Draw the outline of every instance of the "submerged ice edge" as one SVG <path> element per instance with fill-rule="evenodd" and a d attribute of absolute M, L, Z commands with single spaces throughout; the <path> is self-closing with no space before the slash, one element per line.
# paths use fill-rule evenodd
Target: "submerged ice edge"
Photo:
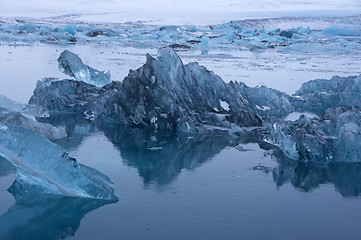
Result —
<path fill-rule="evenodd" d="M 20 196 L 26 193 L 40 193 L 57 194 L 74 197 L 82 197 L 106 200 L 116 202 L 117 198 L 114 194 L 114 188 L 113 184 L 108 177 L 97 171 L 84 165 L 78 163 L 74 158 L 70 157 L 64 149 L 48 140 L 44 137 L 36 133 L 16 125 L 4 122 L 0 122 L 0 155 L 13 164 L 16 168 L 16 179 L 12 185 L 8 190 L 15 196 Z"/>
<path fill-rule="evenodd" d="M 278 49 L 288 52 L 315 53 L 322 52 L 352 53 L 361 51 L 360 39 L 361 35 L 361 29 L 359 25 L 359 15 L 354 17 L 324 18 L 291 18 L 247 20 L 241 21 L 232 21 L 228 23 L 206 26 L 178 25 L 153 26 L 140 23 L 129 23 L 113 25 L 95 25 L 80 23 L 56 26 L 33 23 L 20 20 L 16 23 L 3 23 L 0 27 L 0 41 L 11 44 L 24 43 L 34 43 L 38 42 L 56 44 L 77 44 L 96 43 L 117 44 L 125 46 L 157 48 L 167 46 L 181 50 L 195 49 L 204 50 L 217 48 L 230 50 L 235 48 L 255 50 L 266 49 Z M 273 23 L 279 23 L 282 27 L 282 21 L 298 24 L 292 27 L 287 28 L 272 27 Z M 321 29 L 312 27 L 313 21 L 322 23 L 325 27 Z"/>

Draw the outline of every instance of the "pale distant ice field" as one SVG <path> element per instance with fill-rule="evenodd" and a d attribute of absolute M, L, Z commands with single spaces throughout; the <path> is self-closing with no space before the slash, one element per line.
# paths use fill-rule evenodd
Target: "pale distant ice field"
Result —
<path fill-rule="evenodd" d="M 359 13 L 361 9 L 361 2 L 358 0 L 303 0 L 299 1 L 295 0 L 226 0 L 222 1 L 214 0 L 200 0 L 196 1 L 186 0 L 162 0 L 158 1 L 152 0 L 139 0 L 135 1 L 119 0 L 104 0 L 100 1 L 90 0 L 86 1 L 82 0 L 67 0 L 55 1 L 33 0 L 16 0 L 10 1 L 0 0 L 0 16 L 5 17 L 52 17 L 71 14 L 73 19 L 96 22 L 115 22 L 119 23 L 131 21 L 142 21 L 153 22 L 161 24 L 193 24 L 198 25 L 222 23 L 227 21 L 248 18 L 275 17 L 286 16 L 307 16 L 343 15 L 351 13 Z"/>

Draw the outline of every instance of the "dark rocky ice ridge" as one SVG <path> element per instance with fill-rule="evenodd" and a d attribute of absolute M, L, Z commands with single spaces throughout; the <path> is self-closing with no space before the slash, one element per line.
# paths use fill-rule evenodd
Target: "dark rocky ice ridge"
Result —
<path fill-rule="evenodd" d="M 163 48 L 159 50 L 157 59 L 147 55 L 145 64 L 137 70 L 131 70 L 126 78 L 121 82 L 113 82 L 101 88 L 80 81 L 68 80 L 46 79 L 39 81 L 33 95 L 30 100 L 30 104 L 41 106 L 50 112 L 62 112 L 82 114 L 89 118 L 98 118 L 136 126 L 192 132 L 205 132 L 209 130 L 220 130 L 225 131 L 241 127 L 258 126 L 262 125 L 262 119 L 251 109 L 253 108 L 244 97 L 243 90 L 238 83 L 227 84 L 220 77 L 195 63 L 184 65 L 176 53 L 169 48 Z"/>

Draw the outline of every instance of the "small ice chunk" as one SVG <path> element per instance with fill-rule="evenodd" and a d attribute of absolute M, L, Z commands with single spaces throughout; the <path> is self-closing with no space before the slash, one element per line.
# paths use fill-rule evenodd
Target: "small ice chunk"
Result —
<path fill-rule="evenodd" d="M 261 107 L 257 105 L 256 104 L 256 108 L 259 110 L 265 111 L 270 110 L 271 110 L 271 108 L 267 106 L 263 106 Z"/>
<path fill-rule="evenodd" d="M 148 147 L 147 149 L 151 151 L 161 150 L 164 148 L 162 147 Z"/>
<path fill-rule="evenodd" d="M 325 35 L 336 36 L 361 36 L 361 31 L 357 31 L 357 30 L 343 28 L 337 27 L 327 27 L 329 28 L 325 28 L 321 33 Z"/>

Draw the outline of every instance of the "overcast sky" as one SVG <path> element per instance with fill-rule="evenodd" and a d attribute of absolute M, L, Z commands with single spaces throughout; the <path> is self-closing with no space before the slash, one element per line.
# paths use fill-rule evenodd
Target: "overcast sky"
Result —
<path fill-rule="evenodd" d="M 201 16 L 206 19 L 227 17 L 227 14 L 236 16 L 236 14 L 254 12 L 294 11 L 325 10 L 357 11 L 361 11 L 361 0 L 197 0 L 114 0 L 60 0 L 56 1 L 46 0 L 0 0 L 0 17 L 15 16 L 33 17 L 40 16 L 50 16 L 75 13 L 80 14 L 109 13 L 118 13 L 119 20 L 123 20 L 128 19 L 133 21 L 138 18 L 151 19 L 162 18 L 165 13 L 167 18 L 170 16 L 177 16 L 186 19 L 196 18 Z M 110 19 L 116 20 L 114 14 Z M 106 19 L 107 15 L 102 18 Z"/>

